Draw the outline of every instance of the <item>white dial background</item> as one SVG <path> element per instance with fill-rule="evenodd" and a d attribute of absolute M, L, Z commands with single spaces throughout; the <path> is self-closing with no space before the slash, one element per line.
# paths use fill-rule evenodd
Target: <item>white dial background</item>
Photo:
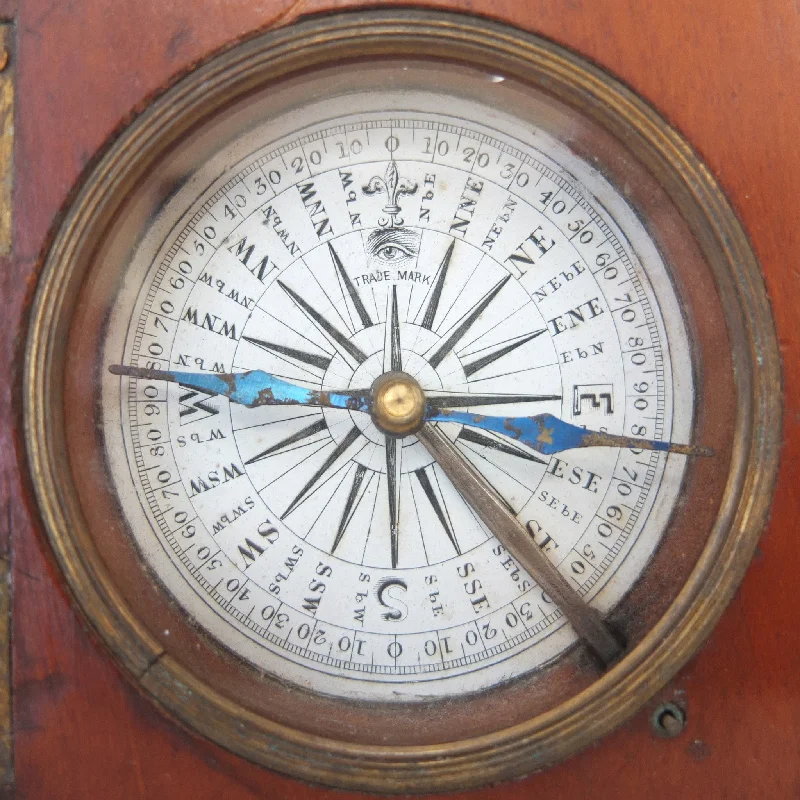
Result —
<path fill-rule="evenodd" d="M 688 339 L 665 265 L 623 197 L 569 150 L 520 120 L 462 99 L 393 91 L 377 95 L 356 93 L 309 105 L 255 130 L 193 175 L 153 222 L 127 272 L 108 330 L 105 362 L 210 373 L 261 369 L 318 389 L 366 388 L 388 367 L 388 321 L 396 301 L 403 366 L 432 395 L 458 395 L 461 409 L 507 417 L 548 413 L 591 429 L 679 442 L 690 439 L 693 396 Z M 544 665 L 576 640 L 557 609 L 480 522 L 414 436 L 400 441 L 400 518 L 396 564 L 392 554 L 385 438 L 364 414 L 311 408 L 263 407 L 253 410 L 174 385 L 103 376 L 106 447 L 118 494 L 139 547 L 160 580 L 194 619 L 231 650 L 263 669 L 323 693 L 399 701 L 478 690 Z M 548 459 L 495 434 L 444 424 L 447 434 L 508 502 L 542 548 L 587 600 L 606 612 L 624 596 L 656 548 L 680 489 L 684 457 L 609 448 L 567 451 Z"/>

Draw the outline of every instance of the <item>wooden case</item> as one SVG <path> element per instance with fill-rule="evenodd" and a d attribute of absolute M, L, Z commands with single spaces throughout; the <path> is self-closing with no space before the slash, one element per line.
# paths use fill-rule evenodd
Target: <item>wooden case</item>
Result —
<path fill-rule="evenodd" d="M 720 179 L 750 233 L 770 290 L 784 359 L 784 459 L 770 527 L 742 589 L 703 652 L 633 722 L 567 763 L 522 782 L 468 796 L 549 797 L 635 795 L 672 789 L 693 796 L 791 795 L 800 777 L 794 757 L 800 736 L 796 715 L 798 638 L 789 586 L 798 558 L 792 535 L 799 506 L 791 487 L 797 477 L 799 348 L 791 311 L 800 290 L 788 249 L 798 240 L 792 221 L 792 177 L 800 177 L 800 159 L 792 145 L 792 85 L 797 76 L 800 17 L 775 3 L 759 18 L 749 5 L 736 17 L 731 6 L 650 9 L 608 2 L 577 10 L 565 5 L 449 2 L 439 6 L 487 14 L 544 35 L 582 52 L 635 88 L 684 133 Z M 48 10 L 24 0 L 5 12 L 16 20 L 17 127 L 13 251 L 3 266 L 3 292 L 10 321 L 2 331 L 4 389 L 11 412 L 2 420 L 3 452 L 3 480 L 13 575 L 13 733 L 16 794 L 21 797 L 213 797 L 323 797 L 333 793 L 272 774 L 184 731 L 161 716 L 129 683 L 73 611 L 45 541 L 24 471 L 20 393 L 22 348 L 40 251 L 60 207 L 93 152 L 130 111 L 195 60 L 257 28 L 290 22 L 302 13 L 358 4 L 308 3 L 267 5 L 177 2 L 166 8 L 151 2 L 113 7 L 82 1 Z M 649 711 L 668 698 L 686 710 L 687 729 L 673 741 L 659 740 L 650 730 Z M 751 48 L 746 61 L 736 44 Z M 772 36 L 780 20 L 783 40 Z"/>

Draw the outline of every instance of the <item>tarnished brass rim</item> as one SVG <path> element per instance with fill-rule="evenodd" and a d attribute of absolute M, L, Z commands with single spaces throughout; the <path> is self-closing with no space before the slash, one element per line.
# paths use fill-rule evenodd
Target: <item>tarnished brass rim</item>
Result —
<path fill-rule="evenodd" d="M 551 43 L 494 22 L 450 13 L 391 10 L 330 15 L 257 37 L 222 54 L 188 75 L 146 109 L 108 149 L 74 196 L 46 256 L 30 320 L 23 385 L 26 441 L 31 474 L 47 536 L 68 584 L 83 612 L 122 665 L 161 705 L 187 725 L 233 751 L 262 764 L 316 782 L 371 791 L 434 791 L 471 787 L 525 774 L 564 758 L 622 723 L 675 674 L 704 641 L 740 582 L 767 517 L 778 464 L 781 406 L 779 357 L 771 314 L 758 264 L 745 233 L 719 186 L 685 141 L 659 115 L 623 85 L 579 57 Z M 685 216 L 714 274 L 731 338 L 737 385 L 737 422 L 732 462 L 720 512 L 705 549 L 682 592 L 661 620 L 626 658 L 585 691 L 546 714 L 494 734 L 438 746 L 409 747 L 360 746 L 309 735 L 250 713 L 202 682 L 161 650 L 123 601 L 96 553 L 76 496 L 65 453 L 62 396 L 63 370 L 59 354 L 95 232 L 102 229 L 118 199 L 159 150 L 205 115 L 255 86 L 296 71 L 355 56 L 399 55 L 441 57 L 497 70 L 552 93 L 621 139 L 650 170 Z"/>

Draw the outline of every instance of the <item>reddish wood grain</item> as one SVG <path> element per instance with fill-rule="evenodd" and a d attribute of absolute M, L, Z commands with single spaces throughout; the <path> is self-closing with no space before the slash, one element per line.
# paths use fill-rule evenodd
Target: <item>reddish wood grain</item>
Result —
<path fill-rule="evenodd" d="M 800 9 L 794 0 L 718 0 L 651 3 L 646 0 L 446 0 L 424 3 L 497 17 L 557 40 L 611 70 L 658 107 L 691 141 L 724 185 L 751 236 L 762 263 L 775 314 L 784 361 L 784 450 L 772 521 L 742 588 L 705 648 L 663 695 L 683 694 L 690 715 L 686 733 L 667 743 L 650 734 L 645 712 L 603 742 L 551 771 L 499 789 L 462 793 L 459 799 L 675 796 L 715 798 L 800 797 L 800 630 L 794 592 L 800 559 L 797 536 L 800 509 L 800 339 L 796 308 L 800 308 L 796 188 L 800 183 L 798 80 L 800 76 Z M 359 2 L 267 0 L 134 0 L 114 4 L 101 0 L 19 0 L 0 3 L 0 14 L 16 10 L 18 87 L 15 257 L 0 265 L 0 408 L 9 410 L 0 418 L 0 533 L 12 535 L 14 554 L 14 661 L 17 797 L 22 798 L 257 798 L 334 800 L 348 795 L 307 785 L 265 771 L 181 731 L 130 687 L 73 613 L 51 565 L 22 480 L 14 444 L 22 428 L 17 395 L 24 314 L 34 280 L 36 258 L 55 215 L 86 161 L 130 111 L 172 76 L 217 47 L 256 28 L 289 21 L 299 14 L 355 5 Z"/>

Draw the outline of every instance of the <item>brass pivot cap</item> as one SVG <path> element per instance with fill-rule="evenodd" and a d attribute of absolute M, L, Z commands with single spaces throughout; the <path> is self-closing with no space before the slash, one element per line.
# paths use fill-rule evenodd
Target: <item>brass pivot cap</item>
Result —
<path fill-rule="evenodd" d="M 377 378 L 372 386 L 372 418 L 377 427 L 385 433 L 396 436 L 404 436 L 414 433 L 421 428 L 424 421 L 425 403 L 425 395 L 417 381 L 411 376 L 402 372 L 388 372 Z"/>

